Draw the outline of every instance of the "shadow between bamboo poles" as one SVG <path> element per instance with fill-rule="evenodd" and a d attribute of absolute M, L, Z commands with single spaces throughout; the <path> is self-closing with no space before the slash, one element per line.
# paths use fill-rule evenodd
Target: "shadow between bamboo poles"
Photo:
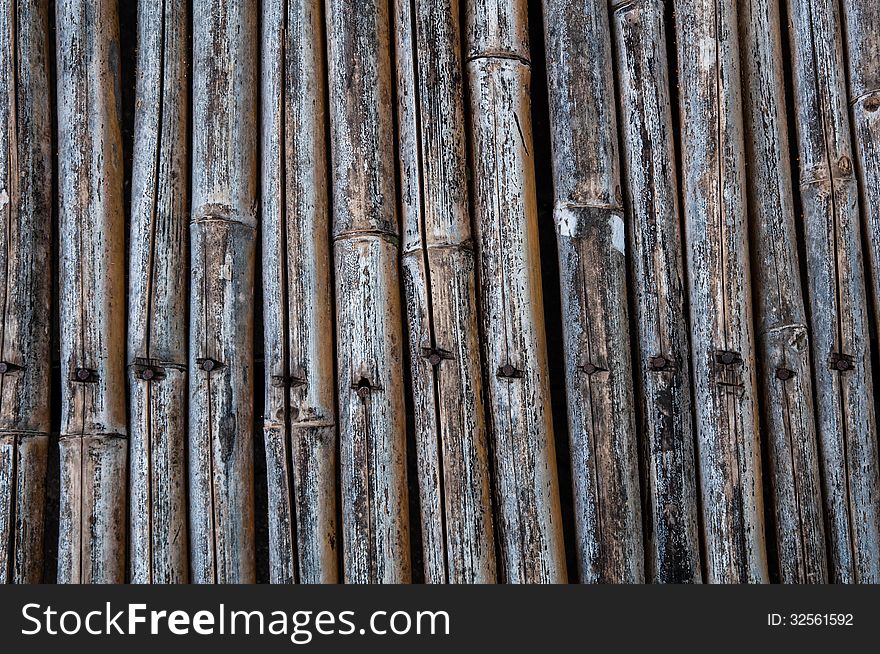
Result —
<path fill-rule="evenodd" d="M 607 1 L 543 0 L 555 202 L 554 209 L 559 256 L 568 414 L 580 578 L 583 583 L 638 583 L 645 580 L 637 444 L 633 398 L 627 301 L 624 219 L 617 147 L 616 107 Z"/>
<path fill-rule="evenodd" d="M 51 105 L 49 82 L 49 43 L 48 2 L 23 3 L 3 2 L 0 6 L 0 72 L 0 213 L 4 227 L 0 234 L 0 255 L 7 264 L 0 269 L 0 425 L 0 583 L 40 583 L 43 578 L 43 541 L 47 459 L 50 424 L 50 347 L 52 254 L 51 249 L 52 216 Z"/>
<path fill-rule="evenodd" d="M 403 272 L 409 340 L 426 581 L 430 583 L 492 583 L 497 578 L 477 318 L 476 275 L 468 198 L 467 162 L 458 0 L 395 0 L 400 175 L 404 229 Z"/>
<path fill-rule="evenodd" d="M 837 3 L 789 0 L 789 21 L 800 168 L 801 197 L 804 213 L 816 394 L 818 405 L 818 431 L 830 553 L 829 568 L 831 581 L 846 583 L 877 583 L 880 579 L 880 486 L 865 284 L 863 274 L 858 190 L 854 174 L 843 55 L 841 22 Z"/>
<path fill-rule="evenodd" d="M 763 505 L 750 282 L 739 57 L 736 4 L 733 0 L 686 0 L 675 4 L 675 15 L 679 70 L 684 206 L 692 331 L 691 343 L 707 578 L 710 583 L 755 583 L 768 581 L 763 519 Z"/>
<path fill-rule="evenodd" d="M 257 3 L 250 0 L 232 0 L 220 4 L 207 0 L 196 0 L 193 5 L 193 125 L 189 379 L 189 435 L 191 562 L 193 581 L 200 583 L 252 583 L 255 579 L 253 468 L 253 306 L 256 240 L 258 51 Z"/>
<path fill-rule="evenodd" d="M 497 523 L 503 575 L 508 583 L 565 582 L 567 578 L 551 413 L 539 252 L 529 90 L 530 72 L 526 2 L 518 0 L 503 4 L 482 0 L 466 0 L 466 66 L 470 89 L 470 122 L 474 179 L 474 217 L 477 239 L 477 261 L 481 286 L 480 302 L 489 409 L 489 434 L 493 448 L 497 502 Z"/>
<path fill-rule="evenodd" d="M 185 465 L 187 379 L 188 201 L 188 3 L 184 0 L 141 0 L 138 13 L 138 48 L 133 159 L 128 311 L 128 360 L 130 448 L 130 573 L 132 583 L 186 583 L 189 577 L 186 506 Z"/>
<path fill-rule="evenodd" d="M 630 257 L 636 287 L 632 289 L 637 329 L 637 377 L 640 382 L 641 428 L 646 481 L 648 544 L 646 555 L 648 579 L 661 583 L 698 583 L 702 581 L 692 409 L 689 339 L 685 299 L 683 249 L 671 101 L 663 0 L 612 2 L 621 121 L 622 159 L 626 187 Z"/>
<path fill-rule="evenodd" d="M 262 24 L 262 99 L 263 277 L 266 378 L 266 413 L 264 419 L 268 482 L 270 579 L 272 583 L 334 583 L 338 580 L 336 508 L 337 429 L 334 385 L 329 204 L 327 178 L 325 79 L 322 0 L 264 0 Z"/>
<path fill-rule="evenodd" d="M 60 232 L 60 294 L 62 402 L 60 449 L 60 507 L 58 581 L 78 583 L 116 583 L 124 581 L 127 457 L 124 359 L 124 239 L 122 146 L 120 128 L 118 4 L 113 0 L 83 3 L 78 0 L 56 1 L 57 56 L 57 86 Z"/>
<path fill-rule="evenodd" d="M 346 583 L 407 583 L 411 579 L 406 468 L 406 420 L 404 402 L 400 293 L 398 272 L 399 230 L 396 212 L 394 139 L 389 20 L 389 3 L 385 0 L 327 0 L 327 36 L 328 40 L 336 301 L 344 572 Z"/>
<path fill-rule="evenodd" d="M 770 464 L 780 580 L 784 583 L 826 583 L 828 575 L 813 399 L 810 347 L 797 250 L 791 170 L 788 155 L 788 138 L 783 74 L 780 13 L 778 0 L 752 0 L 741 5 L 739 17 L 743 73 L 743 90 L 749 206 L 756 291 L 755 320 L 758 327 L 758 367 Z"/>

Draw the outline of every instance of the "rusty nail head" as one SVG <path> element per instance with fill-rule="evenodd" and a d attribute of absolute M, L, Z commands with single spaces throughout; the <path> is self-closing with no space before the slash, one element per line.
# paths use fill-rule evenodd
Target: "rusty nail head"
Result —
<path fill-rule="evenodd" d="M 663 368 L 666 366 L 667 362 L 666 358 L 660 354 L 656 356 L 652 357 L 649 361 L 651 367 L 658 370 Z"/>
<path fill-rule="evenodd" d="M 76 370 L 75 376 L 77 380 L 82 381 L 87 381 L 90 376 L 90 371 L 84 368 L 80 368 Z"/>
<path fill-rule="evenodd" d="M 838 371 L 846 371 L 852 369 L 852 364 L 847 360 L 843 358 L 840 358 L 836 361 L 835 366 Z"/>
<path fill-rule="evenodd" d="M 362 398 L 366 398 L 370 394 L 371 390 L 368 385 L 361 384 L 357 390 L 357 395 Z"/>
<path fill-rule="evenodd" d="M 207 372 L 209 372 L 213 370 L 215 366 L 215 362 L 211 359 L 207 359 L 202 362 L 202 369 Z"/>
<path fill-rule="evenodd" d="M 786 381 L 790 379 L 794 376 L 794 372 L 792 370 L 783 367 L 777 368 L 776 373 L 776 378 L 782 381 Z"/>
<path fill-rule="evenodd" d="M 721 363 L 728 365 L 734 363 L 736 358 L 733 352 L 724 352 L 721 356 Z"/>
<path fill-rule="evenodd" d="M 591 375 L 593 374 L 597 371 L 597 367 L 593 364 L 592 363 L 588 363 L 583 366 L 582 365 L 582 369 L 587 375 Z"/>
<path fill-rule="evenodd" d="M 9 371 L 9 367 L 7 363 L 5 362 L 0 362 L 0 374 L 4 374 L 8 372 Z"/>
<path fill-rule="evenodd" d="M 438 366 L 441 361 L 441 356 L 437 353 L 435 352 L 429 355 L 429 363 L 433 366 Z"/>
<path fill-rule="evenodd" d="M 141 378 L 145 380 L 151 380 L 155 375 L 154 371 L 149 368 L 147 368 L 143 370 L 141 374 Z"/>
<path fill-rule="evenodd" d="M 506 377 L 511 377 L 515 374 L 515 369 L 513 365 L 509 364 L 505 364 L 501 370 L 502 374 Z"/>

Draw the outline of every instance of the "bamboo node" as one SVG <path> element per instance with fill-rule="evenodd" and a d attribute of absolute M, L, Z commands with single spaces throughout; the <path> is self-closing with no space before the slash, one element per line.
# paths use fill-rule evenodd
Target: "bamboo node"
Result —
<path fill-rule="evenodd" d="M 880 107 L 880 95 L 874 95 L 865 101 L 864 106 L 865 111 L 872 113 L 876 112 Z"/>

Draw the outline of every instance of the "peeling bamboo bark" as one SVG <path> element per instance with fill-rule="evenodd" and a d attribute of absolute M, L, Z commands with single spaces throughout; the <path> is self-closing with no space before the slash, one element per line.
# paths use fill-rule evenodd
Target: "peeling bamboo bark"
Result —
<path fill-rule="evenodd" d="M 263 4 L 263 35 L 262 144 L 264 347 L 266 366 L 264 434 L 268 474 L 270 580 L 274 583 L 333 583 L 337 582 L 336 471 L 337 430 L 334 385 L 329 203 L 327 180 L 325 78 L 322 0 L 265 0 Z"/>
<path fill-rule="evenodd" d="M 51 235 L 52 216 L 51 103 L 49 83 L 49 29 L 47 1 L 20 3 L 8 0 L 0 3 L 0 141 L 0 213 L 4 227 L 0 234 L 0 256 L 7 264 L 0 269 L 0 302 L 3 310 L 0 319 L 0 583 L 39 583 L 43 577 L 43 544 L 47 457 L 50 423 L 50 360 L 49 327 L 51 323 Z"/>
<path fill-rule="evenodd" d="M 789 21 L 800 168 L 801 196 L 804 216 L 819 437 L 830 554 L 829 569 L 831 581 L 842 583 L 877 583 L 880 579 L 880 487 L 865 284 L 863 275 L 858 190 L 853 168 L 840 17 L 837 3 L 826 0 L 789 0 Z"/>
<path fill-rule="evenodd" d="M 187 379 L 187 310 L 188 144 L 188 8 L 186 0 L 142 0 L 138 6 L 138 49 L 132 183 L 132 214 L 129 264 L 128 339 L 130 455 L 130 573 L 132 583 L 186 583 L 188 576 L 185 464 Z"/>
<path fill-rule="evenodd" d="M 190 340 L 189 345 L 189 433 L 191 562 L 193 581 L 200 583 L 249 583 L 255 580 L 253 472 L 253 306 L 256 240 L 258 49 L 257 3 L 250 0 L 196 0 L 193 7 L 193 99 Z"/>
<path fill-rule="evenodd" d="M 477 239 L 477 262 L 482 288 L 480 303 L 489 408 L 489 432 L 494 456 L 498 533 L 504 578 L 511 583 L 565 582 L 567 578 L 552 425 L 540 266 L 529 90 L 531 67 L 529 60 L 527 10 L 525 1 L 466 0 L 467 72 L 470 85 L 470 125 L 473 149 L 474 215 Z"/>
<path fill-rule="evenodd" d="M 425 578 L 430 583 L 490 583 L 495 581 L 495 557 L 477 318 L 476 273 L 468 203 L 467 162 L 458 0 L 396 0 L 398 98 L 399 102 L 400 164 L 404 229 L 403 269 L 415 414 Z"/>
<path fill-rule="evenodd" d="M 663 0 L 616 0 L 612 5 L 621 109 L 621 124 L 631 257 L 635 283 L 633 291 L 638 329 L 638 378 L 640 386 L 642 449 L 647 487 L 642 491 L 648 498 L 648 578 L 659 583 L 698 583 L 702 581 L 692 412 L 689 340 L 685 300 L 685 278 L 671 101 L 669 66 L 667 60 Z"/>
<path fill-rule="evenodd" d="M 749 209 L 755 274 L 759 372 L 773 496 L 780 581 L 784 583 L 827 583 L 827 562 L 814 413 L 810 348 L 797 250 L 791 170 L 788 155 L 788 142 L 781 49 L 781 26 L 778 0 L 751 0 L 740 7 L 740 43 L 743 65 L 743 97 L 748 168 Z"/>
<path fill-rule="evenodd" d="M 564 342 L 564 354 L 579 569 L 583 583 L 639 583 L 645 580 L 638 470 L 638 451 L 633 400 L 626 279 L 625 227 L 617 147 L 616 109 L 607 0 L 543 0 L 555 202 L 554 210 L 559 256 Z"/>
<path fill-rule="evenodd" d="M 56 5 L 57 53 L 57 87 L 60 233 L 60 317 L 62 396 L 60 451 L 60 507 L 58 581 L 70 583 L 118 583 L 124 580 L 127 465 L 124 320 L 125 316 L 122 147 L 120 129 L 118 6 L 115 0 L 57 0 Z"/>
<path fill-rule="evenodd" d="M 410 566 L 406 466 L 406 419 L 404 403 L 400 293 L 398 270 L 399 235 L 394 174 L 395 156 L 388 2 L 383 0 L 327 0 L 327 35 L 328 41 L 335 263 L 338 375 L 344 562 L 346 583 L 404 583 L 410 581 Z"/>
<path fill-rule="evenodd" d="M 763 519 L 763 504 L 747 232 L 747 216 L 736 1 L 732 0 L 684 0 L 675 4 L 680 93 L 684 206 L 692 329 L 692 358 L 706 560 L 707 581 L 714 583 L 758 583 L 768 581 Z"/>

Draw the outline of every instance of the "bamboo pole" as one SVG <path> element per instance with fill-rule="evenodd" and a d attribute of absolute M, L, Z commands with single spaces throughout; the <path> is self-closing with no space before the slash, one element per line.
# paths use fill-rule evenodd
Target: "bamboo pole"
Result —
<path fill-rule="evenodd" d="M 337 365 L 340 420 L 344 571 L 346 583 L 404 583 L 410 581 L 410 566 L 406 466 L 406 420 L 404 402 L 400 292 L 398 272 L 399 232 L 395 191 L 392 74 L 390 55 L 389 4 L 386 0 L 327 0 L 327 25 L 333 195 L 337 338 Z"/>
<path fill-rule="evenodd" d="M 62 394 L 60 449 L 60 507 L 58 581 L 69 583 L 119 583 L 124 579 L 127 444 L 125 395 L 123 177 L 119 106 L 118 21 L 116 0 L 56 0 L 57 58 L 57 97 L 60 233 L 60 322 Z"/>
<path fill-rule="evenodd" d="M 193 7 L 193 99 L 190 340 L 189 345 L 189 435 L 191 562 L 193 581 L 200 583 L 247 583 L 255 581 L 253 470 L 253 306 L 257 216 L 257 74 L 258 42 L 257 3 L 250 0 L 195 0 Z"/>
<path fill-rule="evenodd" d="M 644 568 L 637 445 L 633 399 L 627 298 L 624 217 L 617 147 L 616 109 L 607 0 L 543 0 L 546 42 L 556 228 L 559 258 L 563 322 L 565 371 L 580 579 L 585 583 L 641 583 L 644 579 Z"/>
<path fill-rule="evenodd" d="M 684 208 L 692 334 L 691 344 L 707 578 L 710 583 L 766 582 L 768 577 L 764 537 L 763 506 L 749 264 L 739 58 L 736 4 L 735 0 L 683 0 L 675 5 L 680 95 Z"/>
<path fill-rule="evenodd" d="M 412 389 L 415 418 L 425 576 L 429 583 L 492 583 L 496 575 L 487 442 L 479 351 L 475 265 L 468 198 L 467 162 L 458 0 L 395 0 L 400 169 L 403 219 L 403 277 L 407 312 Z"/>
<path fill-rule="evenodd" d="M 743 65 L 743 89 L 750 223 L 752 231 L 758 334 L 758 369 L 770 463 L 780 580 L 784 583 L 827 583 L 827 563 L 813 401 L 810 341 L 801 285 L 796 238 L 791 170 L 788 155 L 788 141 L 781 48 L 781 24 L 778 0 L 752 0 L 742 5 L 740 16 L 740 43 Z"/>
<path fill-rule="evenodd" d="M 634 278 L 633 295 L 637 323 L 639 400 L 646 486 L 643 493 L 648 499 L 646 559 L 649 579 L 659 583 L 697 583 L 702 582 L 692 408 L 690 389 L 691 378 L 683 248 L 671 100 L 663 0 L 616 0 L 612 4 L 622 131 L 624 178 L 626 188 L 630 251 Z"/>
<path fill-rule="evenodd" d="M 133 583 L 184 583 L 188 580 L 185 445 L 186 440 L 187 358 L 188 200 L 188 5 L 184 0 L 143 0 L 138 5 L 138 48 L 132 182 L 131 231 L 129 261 L 128 338 L 130 455 L 130 574 Z"/>
<path fill-rule="evenodd" d="M 843 54 L 841 21 L 837 2 L 809 0 L 789 0 L 789 22 L 800 169 L 801 200 L 803 205 L 818 421 L 818 429 L 830 555 L 829 570 L 833 583 L 875 583 L 880 581 L 880 488 L 865 283 L 863 277 L 858 190 L 853 167 Z"/>
<path fill-rule="evenodd" d="M 0 255 L 6 266 L 0 267 L 0 447 L 0 583 L 39 583 L 43 576 L 43 544 L 47 457 L 50 426 L 50 390 L 51 258 L 52 209 L 51 111 L 49 81 L 49 30 L 47 1 L 20 3 L 7 0 L 0 4 L 0 187 L 0 213 L 4 227 L 0 233 Z"/>
<path fill-rule="evenodd" d="M 263 4 L 262 37 L 262 146 L 264 347 L 266 366 L 264 433 L 268 476 L 270 580 L 274 583 L 333 583 L 337 582 L 336 471 L 337 430 L 334 386 L 329 204 L 327 177 L 325 79 L 323 45 L 323 13 L 321 0 L 265 0 Z"/>
<path fill-rule="evenodd" d="M 470 113 L 474 190 L 474 218 L 477 240 L 477 265 L 482 286 L 480 303 L 489 408 L 489 433 L 494 457 L 498 528 L 503 576 L 510 583 L 564 582 L 567 578 L 551 414 L 538 235 L 529 89 L 531 71 L 528 42 L 527 3 L 522 0 L 500 3 L 490 0 L 466 0 L 466 66 L 470 89 Z"/>

